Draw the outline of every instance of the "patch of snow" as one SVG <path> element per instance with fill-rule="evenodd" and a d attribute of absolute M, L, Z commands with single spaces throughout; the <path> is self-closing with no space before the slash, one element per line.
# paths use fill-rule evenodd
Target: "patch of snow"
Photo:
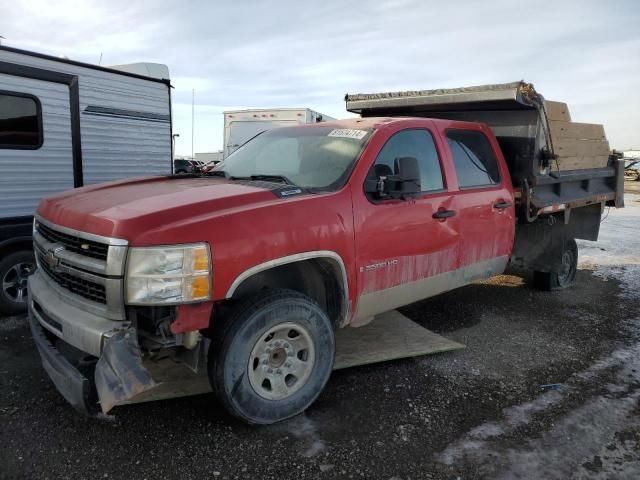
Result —
<path fill-rule="evenodd" d="M 580 267 L 594 269 L 595 274 L 604 279 L 615 278 L 621 281 L 624 298 L 640 298 L 640 195 L 629 194 L 625 195 L 625 209 L 610 209 L 605 215 L 601 225 L 599 239 L 595 242 L 582 240 L 578 241 Z"/>
<path fill-rule="evenodd" d="M 640 423 L 633 414 L 640 399 L 640 390 L 636 387 L 640 381 L 640 318 L 629 318 L 624 327 L 634 344 L 619 348 L 581 372 L 574 374 L 567 382 L 567 388 L 547 392 L 530 402 L 504 409 L 501 419 L 483 424 L 469 431 L 438 455 L 439 460 L 449 465 L 470 461 L 479 466 L 481 476 L 510 479 L 571 478 L 580 469 L 580 475 L 595 477 L 585 468 L 590 458 L 608 458 L 603 454 L 604 446 L 616 433 L 630 427 L 637 428 Z M 622 298 L 640 299 L 640 195 L 625 195 L 625 209 L 611 209 L 602 222 L 598 242 L 579 241 L 580 268 L 592 269 L 595 275 L 606 280 L 614 278 L 621 282 Z M 600 382 L 600 377 L 612 371 L 616 372 L 615 382 L 603 382 L 609 393 L 586 399 L 584 403 L 557 420 L 541 437 L 528 440 L 516 448 L 502 446 L 498 437 L 515 433 L 517 429 L 527 425 L 537 415 L 550 410 L 568 399 L 573 387 Z M 640 478 L 640 462 L 625 463 L 624 475 L 631 474 L 631 478 Z M 627 446 L 617 446 L 622 456 Z"/>

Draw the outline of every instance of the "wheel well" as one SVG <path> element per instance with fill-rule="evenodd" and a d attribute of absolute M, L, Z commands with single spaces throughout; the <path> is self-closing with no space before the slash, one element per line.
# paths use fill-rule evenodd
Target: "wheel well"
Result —
<path fill-rule="evenodd" d="M 348 311 L 348 299 L 341 266 L 335 260 L 328 258 L 313 258 L 277 266 L 257 273 L 243 281 L 235 290 L 231 299 L 235 300 L 243 298 L 267 288 L 281 288 L 293 290 L 307 295 L 319 304 L 327 314 L 335 327 L 341 325 L 347 317 Z"/>
<path fill-rule="evenodd" d="M 19 240 L 14 242 L 8 243 L 0 246 L 0 259 L 7 255 L 8 255 L 17 251 L 25 250 L 29 251 L 33 251 L 33 246 L 31 241 L 27 240 Z"/>

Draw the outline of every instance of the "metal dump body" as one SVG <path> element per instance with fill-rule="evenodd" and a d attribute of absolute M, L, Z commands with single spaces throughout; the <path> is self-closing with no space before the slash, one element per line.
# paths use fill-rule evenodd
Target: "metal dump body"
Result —
<path fill-rule="evenodd" d="M 566 104 L 547 102 L 528 82 L 519 82 L 448 89 L 408 91 L 365 94 L 347 94 L 345 98 L 347 110 L 365 117 L 376 116 L 416 116 L 486 123 L 495 134 L 506 159 L 514 186 L 521 191 L 520 202 L 526 208 L 520 212 L 534 218 L 542 209 L 561 204 L 569 208 L 603 201 L 616 206 L 623 206 L 623 169 L 620 162 L 602 151 L 609 152 L 602 126 L 571 123 Z M 585 139 L 579 146 L 582 157 L 564 157 L 566 140 L 560 138 L 567 125 L 600 127 L 602 137 L 600 141 Z M 593 148 L 595 153 L 591 154 L 588 148 Z M 562 158 L 566 168 L 561 168 Z"/>

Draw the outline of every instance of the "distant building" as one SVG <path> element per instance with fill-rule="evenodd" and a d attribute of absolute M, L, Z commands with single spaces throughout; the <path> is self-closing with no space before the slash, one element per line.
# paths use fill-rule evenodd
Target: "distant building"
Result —
<path fill-rule="evenodd" d="M 630 149 L 623 152 L 623 157 L 626 158 L 640 158 L 640 149 Z"/>

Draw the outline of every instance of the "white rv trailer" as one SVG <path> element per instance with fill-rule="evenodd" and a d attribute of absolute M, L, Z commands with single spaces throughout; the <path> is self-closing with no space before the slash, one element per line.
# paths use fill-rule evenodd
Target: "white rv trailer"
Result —
<path fill-rule="evenodd" d="M 335 119 L 307 108 L 278 108 L 274 109 L 253 109 L 229 111 L 224 111 L 224 158 L 255 136 L 269 129 L 281 126 L 288 126 L 321 122 Z"/>
<path fill-rule="evenodd" d="M 164 64 L 133 64 L 107 68 L 8 47 L 0 46 L 0 313 L 16 313 L 26 305 L 26 277 L 33 268 L 31 240 L 33 215 L 40 198 L 49 194 L 95 183 L 142 175 L 171 173 L 171 112 L 169 70 Z"/>

